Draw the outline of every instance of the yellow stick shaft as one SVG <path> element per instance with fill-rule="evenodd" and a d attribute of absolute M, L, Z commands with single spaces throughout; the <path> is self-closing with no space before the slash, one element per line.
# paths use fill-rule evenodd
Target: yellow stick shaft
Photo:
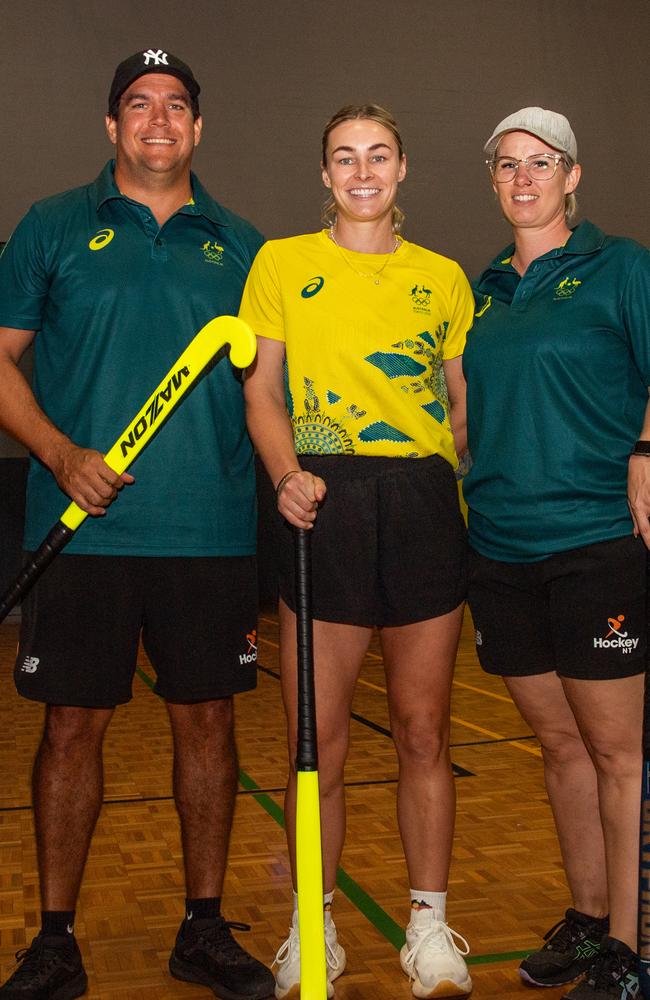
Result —
<path fill-rule="evenodd" d="M 143 449 L 220 348 L 229 342 L 231 362 L 237 367 L 245 368 L 253 361 L 256 351 L 255 335 L 244 321 L 232 316 L 220 316 L 211 320 L 199 331 L 104 457 L 107 465 L 118 474 L 124 472 Z M 74 502 L 68 506 L 60 519 L 63 524 L 74 532 L 88 515 Z"/>
<path fill-rule="evenodd" d="M 296 858 L 301 967 L 300 1000 L 326 1000 L 327 993 L 324 930 L 322 864 L 320 813 L 318 772 L 314 771 L 299 771 L 297 776 Z"/>

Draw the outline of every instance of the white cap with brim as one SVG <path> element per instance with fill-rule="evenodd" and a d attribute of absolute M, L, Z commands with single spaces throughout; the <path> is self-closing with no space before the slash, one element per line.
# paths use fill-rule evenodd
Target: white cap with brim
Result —
<path fill-rule="evenodd" d="M 499 123 L 484 147 L 485 152 L 489 155 L 493 155 L 503 134 L 514 131 L 524 131 L 536 136 L 555 149 L 566 154 L 573 163 L 577 162 L 577 141 L 567 118 L 560 113 L 538 107 L 526 107 L 512 114 Z"/>

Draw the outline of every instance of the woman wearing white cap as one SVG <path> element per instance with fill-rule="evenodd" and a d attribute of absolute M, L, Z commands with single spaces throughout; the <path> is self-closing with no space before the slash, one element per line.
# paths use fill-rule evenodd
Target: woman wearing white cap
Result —
<path fill-rule="evenodd" d="M 650 336 L 650 268 L 648 252 L 634 241 L 607 236 L 588 221 L 570 228 L 580 174 L 575 136 L 565 116 L 539 108 L 524 108 L 500 122 L 485 146 L 493 186 L 502 212 L 513 229 L 514 243 L 499 254 L 475 283 L 476 317 L 463 360 L 468 387 L 469 447 L 474 463 L 465 481 L 471 547 L 470 598 L 479 657 L 485 671 L 503 676 L 514 701 L 542 744 L 546 783 L 573 903 L 559 923 L 546 934 L 546 945 L 523 961 L 519 972 L 527 982 L 541 986 L 564 985 L 587 973 L 584 981 L 563 995 L 574 1000 L 605 1000 L 638 995 L 637 886 L 643 687 L 646 652 L 646 546 L 650 546 Z"/>

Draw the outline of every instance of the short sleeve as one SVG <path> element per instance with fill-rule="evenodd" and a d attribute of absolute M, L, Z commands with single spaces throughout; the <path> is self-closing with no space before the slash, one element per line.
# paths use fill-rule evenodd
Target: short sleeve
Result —
<path fill-rule="evenodd" d="M 474 296 L 467 278 L 461 268 L 457 266 L 450 294 L 450 317 L 443 350 L 443 359 L 448 360 L 463 354 L 468 333 L 472 325 L 474 312 Z"/>
<path fill-rule="evenodd" d="M 650 386 L 650 253 L 646 248 L 639 246 L 637 258 L 632 265 L 624 288 L 621 305 L 623 322 L 629 341 L 632 354 L 646 386 Z"/>
<path fill-rule="evenodd" d="M 278 271 L 273 255 L 273 243 L 266 243 L 260 250 L 254 261 L 245 286 L 239 312 L 239 317 L 249 324 L 257 336 L 281 341 L 285 341 L 285 329 L 280 282 Z"/>
<path fill-rule="evenodd" d="M 36 210 L 33 206 L 19 224 L 6 245 L 0 258 L 0 326 L 28 330 L 39 330 L 41 323 L 43 310 L 49 287 L 42 223 Z"/>

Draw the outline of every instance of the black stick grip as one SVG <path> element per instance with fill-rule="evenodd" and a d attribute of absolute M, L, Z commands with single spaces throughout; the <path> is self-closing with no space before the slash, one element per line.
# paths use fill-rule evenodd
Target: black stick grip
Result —
<path fill-rule="evenodd" d="M 313 630 L 311 600 L 311 530 L 295 529 L 295 594 L 296 604 L 298 723 L 296 767 L 298 771 L 316 771 L 318 767 L 315 689 L 314 679 Z"/>
<path fill-rule="evenodd" d="M 4 620 L 14 606 L 22 600 L 41 574 L 64 547 L 75 532 L 59 521 L 51 530 L 38 548 L 23 567 L 14 581 L 0 599 L 0 623 Z"/>

